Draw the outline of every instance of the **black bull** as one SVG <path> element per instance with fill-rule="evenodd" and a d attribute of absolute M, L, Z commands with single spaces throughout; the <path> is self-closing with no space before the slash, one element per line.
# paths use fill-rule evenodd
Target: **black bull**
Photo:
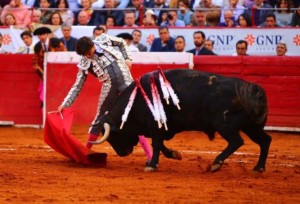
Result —
<path fill-rule="evenodd" d="M 138 144 L 138 135 L 144 135 L 152 139 L 153 156 L 151 161 L 147 165 L 145 170 L 152 171 L 156 169 L 159 161 L 159 155 L 161 151 L 167 158 L 180 159 L 180 154 L 175 150 L 168 149 L 164 144 L 164 140 L 169 140 L 173 138 L 175 134 L 184 131 L 202 131 L 206 133 L 211 141 L 214 137 L 216 131 L 227 141 L 228 145 L 214 160 L 211 167 L 211 171 L 215 171 L 219 169 L 227 158 L 237 150 L 244 143 L 239 131 L 244 132 L 251 140 L 259 145 L 260 149 L 260 154 L 258 162 L 253 170 L 261 172 L 265 170 L 265 165 L 271 141 L 271 137 L 263 130 L 267 119 L 267 103 L 265 91 L 259 85 L 237 78 L 224 76 L 192 70 L 180 69 L 164 71 L 164 73 L 178 97 L 180 101 L 181 110 L 172 104 L 167 104 L 162 98 L 162 102 L 167 118 L 168 131 L 163 128 L 159 128 L 140 91 L 138 91 L 127 121 L 120 130 L 121 118 L 128 103 L 129 98 L 136 85 L 135 81 L 117 98 L 111 109 L 103 118 L 100 125 L 103 125 L 105 130 L 104 137 L 108 136 L 108 138 L 98 140 L 95 144 L 101 143 L 105 140 L 107 140 L 119 156 L 127 156 L 133 151 L 133 147 Z M 155 80 L 160 97 L 163 95 L 158 78 L 159 70 L 145 75 L 140 79 L 140 83 L 152 101 L 150 84 L 151 78 Z"/>

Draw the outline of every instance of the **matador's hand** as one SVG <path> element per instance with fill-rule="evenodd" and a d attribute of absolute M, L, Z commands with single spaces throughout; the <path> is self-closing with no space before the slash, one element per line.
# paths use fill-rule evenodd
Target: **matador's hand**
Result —
<path fill-rule="evenodd" d="M 131 60 L 127 60 L 129 59 L 125 60 L 125 64 L 127 65 L 130 70 L 132 66 L 132 64 Z"/>
<path fill-rule="evenodd" d="M 65 107 L 63 106 L 60 106 L 58 107 L 58 111 L 60 114 Z"/>

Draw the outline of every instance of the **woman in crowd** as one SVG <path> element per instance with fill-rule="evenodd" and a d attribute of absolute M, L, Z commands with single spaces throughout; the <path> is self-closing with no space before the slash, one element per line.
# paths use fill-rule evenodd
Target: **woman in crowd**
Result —
<path fill-rule="evenodd" d="M 178 19 L 184 21 L 185 25 L 190 25 L 191 23 L 191 21 L 193 13 L 189 8 L 189 0 L 179 0 L 178 3 L 177 8 L 179 9 L 178 12 Z"/>
<path fill-rule="evenodd" d="M 251 22 L 250 17 L 246 14 L 242 14 L 238 17 L 237 22 L 238 25 L 235 27 L 249 27 L 251 26 Z"/>
<path fill-rule="evenodd" d="M 276 17 L 276 23 L 280 26 L 288 26 L 290 25 L 293 13 L 292 13 L 290 8 L 291 4 L 289 1 L 290 0 L 279 0 L 276 5 L 276 11 L 274 13 Z"/>
<path fill-rule="evenodd" d="M 53 12 L 50 16 L 48 23 L 48 24 L 53 25 L 59 26 L 63 24 L 63 22 L 62 18 L 59 13 L 60 12 L 55 11 L 57 12 Z"/>
<path fill-rule="evenodd" d="M 293 27 L 300 27 L 300 3 L 297 8 L 299 9 L 295 10 L 294 15 L 293 13 L 292 19 L 290 25 Z"/>
<path fill-rule="evenodd" d="M 55 3 L 55 7 L 59 9 L 58 11 L 61 16 L 63 23 L 63 24 L 68 25 L 73 25 L 74 21 L 74 14 L 69 8 L 69 4 L 67 0 L 57 0 L 56 5 Z"/>
<path fill-rule="evenodd" d="M 106 28 L 113 27 L 115 26 L 116 22 L 115 17 L 110 15 L 111 16 L 107 16 L 105 24 Z"/>
<path fill-rule="evenodd" d="M 14 15 L 10 13 L 9 13 L 5 15 L 4 20 L 5 18 L 4 22 L 4 26 L 16 26 L 16 19 Z"/>

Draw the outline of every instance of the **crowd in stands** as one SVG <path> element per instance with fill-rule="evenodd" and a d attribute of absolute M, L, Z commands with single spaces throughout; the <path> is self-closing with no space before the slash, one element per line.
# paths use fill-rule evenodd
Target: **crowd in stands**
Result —
<path fill-rule="evenodd" d="M 149 51 L 156 52 L 180 52 L 185 51 L 185 40 L 183 36 L 177 36 L 175 40 L 170 36 L 168 27 L 183 27 L 187 26 L 208 27 L 216 26 L 223 27 L 248 27 L 252 26 L 259 27 L 296 27 L 300 26 L 300 0 L 1 0 L 1 25 L 6 26 L 14 26 L 25 30 L 20 36 L 27 47 L 20 48 L 17 53 L 34 53 L 32 38 L 32 34 L 39 28 L 45 26 L 51 29 L 61 29 L 63 36 L 60 40 L 64 45 L 67 51 L 74 51 L 77 39 L 72 36 L 72 26 L 80 25 L 91 26 L 95 27 L 94 32 L 90 34 L 92 39 L 104 32 L 111 27 L 119 26 L 136 29 L 128 35 L 124 35 L 131 44 L 137 46 L 139 51 L 147 51 L 147 47 L 140 43 L 142 33 L 139 28 L 151 26 L 157 26 L 159 31 L 159 38 L 154 39 Z M 196 31 L 193 37 L 194 39 L 195 49 L 187 51 L 197 55 L 201 54 L 210 55 L 216 55 L 212 50 L 214 45 L 213 41 L 205 39 L 205 34 L 200 31 Z"/>
<path fill-rule="evenodd" d="M 210 26 L 233 27 L 242 27 L 251 26 L 268 27 L 266 20 L 267 16 L 271 16 L 275 21 L 275 26 L 282 27 L 290 26 L 293 27 L 300 25 L 300 0 L 2 0 L 0 4 L 1 20 L 0 25 L 8 26 L 13 25 L 25 28 L 30 27 L 32 23 L 37 23 L 55 25 L 88 25 L 95 26 L 104 25 L 108 27 L 115 26 L 135 27 L 140 26 Z M 40 15 L 39 19 L 36 18 Z"/>

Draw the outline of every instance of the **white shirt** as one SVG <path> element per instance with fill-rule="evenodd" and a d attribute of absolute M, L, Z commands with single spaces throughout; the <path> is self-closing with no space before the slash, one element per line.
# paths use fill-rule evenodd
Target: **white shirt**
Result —
<path fill-rule="evenodd" d="M 35 0 L 22 0 L 22 2 L 25 6 L 30 7 L 32 7 L 34 4 Z"/>

